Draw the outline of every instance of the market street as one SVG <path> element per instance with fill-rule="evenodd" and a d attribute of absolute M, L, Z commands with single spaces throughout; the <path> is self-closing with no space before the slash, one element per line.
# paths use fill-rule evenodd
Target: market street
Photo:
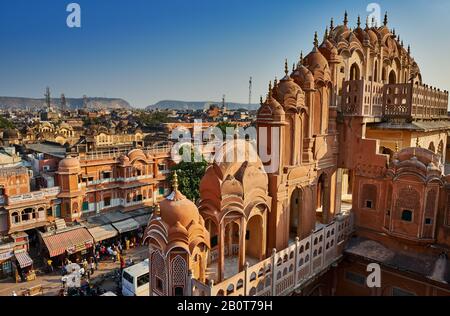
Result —
<path fill-rule="evenodd" d="M 61 288 L 62 284 L 61 279 L 61 270 L 57 270 L 53 273 L 49 274 L 43 274 L 39 273 L 35 281 L 23 283 L 16 283 L 11 279 L 0 281 L 0 296 L 11 296 L 14 290 L 19 296 L 22 291 L 37 286 L 42 286 L 44 294 L 44 296 L 56 296 Z M 95 283 L 102 276 L 119 268 L 120 262 L 114 262 L 111 260 L 105 260 L 100 262 L 97 270 L 91 279 L 91 283 Z M 132 260 L 136 263 L 140 262 L 148 258 L 148 251 L 147 247 L 144 246 L 136 248 L 123 252 L 125 257 Z"/>

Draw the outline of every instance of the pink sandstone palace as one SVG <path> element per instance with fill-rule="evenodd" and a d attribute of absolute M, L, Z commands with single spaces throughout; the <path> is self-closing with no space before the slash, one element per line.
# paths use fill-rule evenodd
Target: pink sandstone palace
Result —
<path fill-rule="evenodd" d="M 450 179 L 448 142 L 450 135 L 450 120 L 448 114 L 448 92 L 423 84 L 420 68 L 412 56 L 411 51 L 388 26 L 387 14 L 381 27 L 367 21 L 364 27 L 358 17 L 357 28 L 350 28 L 347 13 L 341 26 L 328 26 L 321 44 L 316 33 L 313 50 L 290 69 L 286 60 L 284 77 L 270 85 L 267 97 L 258 111 L 257 130 L 279 128 L 278 136 L 258 145 L 259 152 L 279 152 L 275 168 L 266 173 L 266 167 L 274 161 L 223 162 L 219 158 L 209 167 L 200 184 L 200 199 L 196 206 L 179 191 L 175 173 L 172 191 L 158 206 L 150 219 L 145 235 L 149 248 L 150 276 L 150 293 L 154 296 L 181 295 L 198 296 L 343 295 L 450 295 L 450 264 L 448 258 L 450 250 Z M 224 144 L 224 150 L 234 155 L 243 148 L 246 157 L 254 154 L 255 149 L 243 140 L 231 140 Z M 369 287 L 365 281 L 368 275 L 367 266 L 376 262 L 381 268 L 381 287 Z"/>

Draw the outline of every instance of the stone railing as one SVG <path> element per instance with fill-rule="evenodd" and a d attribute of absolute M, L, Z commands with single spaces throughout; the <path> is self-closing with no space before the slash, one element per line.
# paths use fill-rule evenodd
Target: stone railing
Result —
<path fill-rule="evenodd" d="M 43 189 L 42 190 L 19 195 L 11 196 L 8 197 L 7 201 L 8 205 L 12 205 L 14 204 L 28 202 L 28 201 L 41 200 L 48 197 L 53 197 L 59 194 L 60 192 L 60 187 L 55 187 L 51 188 Z"/>
<path fill-rule="evenodd" d="M 439 119 L 448 118 L 448 92 L 444 91 L 424 85 L 415 85 L 412 83 L 406 83 L 404 84 L 390 84 L 384 85 L 383 117 L 386 119 L 402 119 L 406 120 L 421 119 Z"/>
<path fill-rule="evenodd" d="M 344 115 L 360 116 L 381 117 L 382 113 L 383 95 L 383 84 L 364 80 L 354 80 L 350 81 L 345 81 L 343 84 L 341 102 L 341 109 Z"/>
<path fill-rule="evenodd" d="M 341 258 L 346 241 L 353 231 L 353 218 L 351 214 L 338 216 L 334 222 L 314 232 L 308 237 L 302 240 L 297 238 L 295 242 L 285 249 L 277 252 L 275 249 L 270 257 L 252 266 L 246 265 L 245 269 L 241 272 L 216 285 L 211 283 L 209 291 L 202 291 L 213 296 L 280 296 L 287 295 L 300 288 L 311 279 L 328 269 L 334 263 Z M 197 288 L 199 288 L 197 280 Z"/>
<path fill-rule="evenodd" d="M 424 85 L 416 85 L 412 83 L 392 84 L 385 84 L 363 80 L 353 80 L 343 82 L 341 101 L 340 105 L 342 113 L 347 116 L 355 116 L 382 117 L 387 120 L 398 119 L 406 120 L 421 119 L 437 119 L 448 118 L 448 92 Z"/>

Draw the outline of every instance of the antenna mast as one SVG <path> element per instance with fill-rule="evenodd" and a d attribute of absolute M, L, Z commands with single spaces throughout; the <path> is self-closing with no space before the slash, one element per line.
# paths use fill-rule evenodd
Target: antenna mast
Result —
<path fill-rule="evenodd" d="M 252 100 L 252 77 L 250 77 L 249 84 L 249 105 L 251 104 Z"/>

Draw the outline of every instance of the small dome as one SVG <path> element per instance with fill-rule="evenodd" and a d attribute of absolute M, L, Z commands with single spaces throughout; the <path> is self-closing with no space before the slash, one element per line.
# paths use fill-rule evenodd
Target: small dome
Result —
<path fill-rule="evenodd" d="M 5 129 L 3 132 L 3 139 L 18 139 L 19 137 L 19 132 L 15 129 Z"/>
<path fill-rule="evenodd" d="M 295 83 L 295 82 L 291 77 L 287 76 L 281 80 L 277 87 L 277 93 L 276 93 L 278 101 L 283 103 L 286 97 L 289 96 L 296 98 L 297 94 L 300 90 L 301 93 L 301 89 L 299 85 Z"/>
<path fill-rule="evenodd" d="M 160 203 L 160 212 L 162 221 L 166 223 L 170 227 L 176 226 L 178 222 L 184 227 L 187 228 L 192 222 L 197 223 L 201 223 L 199 212 L 197 206 L 191 201 L 184 196 L 178 189 L 177 178 L 175 173 L 174 178 L 174 188 L 173 192 L 162 201 Z"/>
<path fill-rule="evenodd" d="M 324 68 L 328 66 L 328 62 L 324 56 L 320 52 L 316 46 L 313 50 L 305 59 L 306 64 L 311 71 L 312 71 L 316 68 L 324 69 Z"/>
<path fill-rule="evenodd" d="M 80 163 L 78 158 L 70 157 L 69 157 L 60 161 L 59 166 L 59 170 L 63 171 L 66 170 L 75 170 L 80 169 Z"/>
<path fill-rule="evenodd" d="M 368 34 L 371 45 L 374 46 L 378 43 L 378 37 L 377 35 L 372 29 L 368 29 L 367 31 L 367 35 Z"/>
<path fill-rule="evenodd" d="M 304 90 L 309 90 L 314 88 L 314 77 L 309 69 L 302 65 L 300 65 L 293 75 L 294 81 Z"/>

